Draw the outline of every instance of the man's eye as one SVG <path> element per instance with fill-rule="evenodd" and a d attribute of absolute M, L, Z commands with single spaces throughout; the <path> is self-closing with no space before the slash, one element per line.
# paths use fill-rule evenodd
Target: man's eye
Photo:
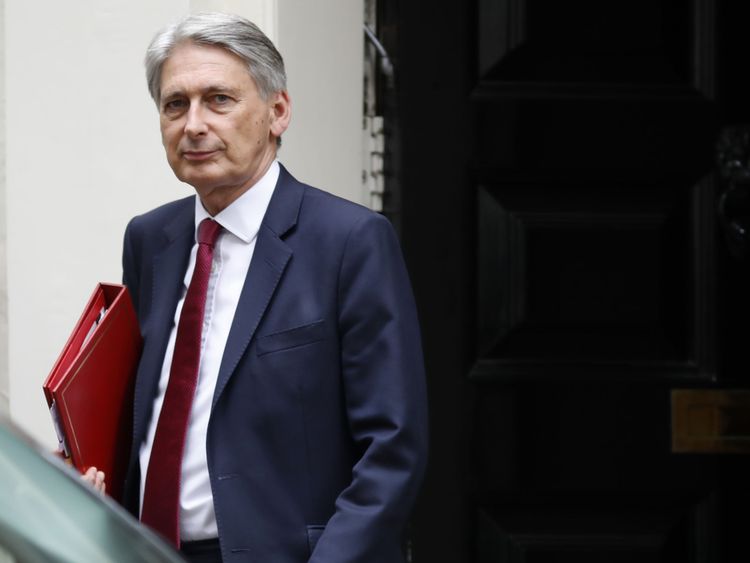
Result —
<path fill-rule="evenodd" d="M 186 102 L 183 100 L 177 99 L 175 100 L 171 100 L 167 101 L 164 105 L 164 111 L 168 113 L 173 113 L 182 110 L 186 106 Z"/>
<path fill-rule="evenodd" d="M 212 97 L 212 101 L 217 104 L 220 105 L 226 104 L 230 102 L 231 100 L 232 99 L 228 96 L 223 94 L 216 94 Z"/>

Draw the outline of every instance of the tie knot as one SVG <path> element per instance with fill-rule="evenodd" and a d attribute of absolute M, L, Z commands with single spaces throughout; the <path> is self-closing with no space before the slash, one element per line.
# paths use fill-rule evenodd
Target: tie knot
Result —
<path fill-rule="evenodd" d="M 213 220 L 206 218 L 199 225 L 197 238 L 199 244 L 206 244 L 213 247 L 218 237 L 218 235 L 221 229 L 221 225 Z"/>

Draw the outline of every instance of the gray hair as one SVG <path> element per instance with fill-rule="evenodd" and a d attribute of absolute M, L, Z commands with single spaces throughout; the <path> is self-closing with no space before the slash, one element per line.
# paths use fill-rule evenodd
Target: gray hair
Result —
<path fill-rule="evenodd" d="M 147 83 L 150 94 L 158 106 L 160 101 L 161 75 L 162 68 L 175 46 L 182 42 L 189 41 L 197 44 L 218 46 L 236 55 L 245 62 L 262 98 L 267 101 L 274 93 L 286 90 L 286 76 L 283 58 L 271 41 L 257 26 L 248 20 L 239 16 L 223 13 L 200 13 L 186 16 L 181 20 L 166 27 L 157 33 L 147 49 L 145 61 Z"/>

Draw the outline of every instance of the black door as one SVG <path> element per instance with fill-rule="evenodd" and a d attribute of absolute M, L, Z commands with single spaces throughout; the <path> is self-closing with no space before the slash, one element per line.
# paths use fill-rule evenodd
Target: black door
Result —
<path fill-rule="evenodd" d="M 431 412 L 432 451 L 427 478 L 412 525 L 410 551 L 414 562 L 704 562 L 749 560 L 742 539 L 750 520 L 732 509 L 748 505 L 746 456 L 675 452 L 672 400 L 676 390 L 739 387 L 747 384 L 747 266 L 728 253 L 716 215 L 717 198 L 725 187 L 715 168 L 715 144 L 721 125 L 745 120 L 750 92 L 743 90 L 745 9 L 703 0 L 446 0 L 428 3 L 383 0 L 379 31 L 396 64 L 396 80 L 386 108 L 389 212 L 400 229 L 423 323 Z"/>

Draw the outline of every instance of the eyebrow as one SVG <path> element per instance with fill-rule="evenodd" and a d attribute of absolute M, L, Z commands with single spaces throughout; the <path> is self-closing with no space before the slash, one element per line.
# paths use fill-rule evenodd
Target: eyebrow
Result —
<path fill-rule="evenodd" d="M 238 96 L 238 92 L 237 89 L 224 84 L 211 84 L 200 90 L 202 96 L 218 92 L 226 93 L 234 97 Z M 185 90 L 181 88 L 177 88 L 165 91 L 160 95 L 160 100 L 168 99 L 185 95 Z"/>

